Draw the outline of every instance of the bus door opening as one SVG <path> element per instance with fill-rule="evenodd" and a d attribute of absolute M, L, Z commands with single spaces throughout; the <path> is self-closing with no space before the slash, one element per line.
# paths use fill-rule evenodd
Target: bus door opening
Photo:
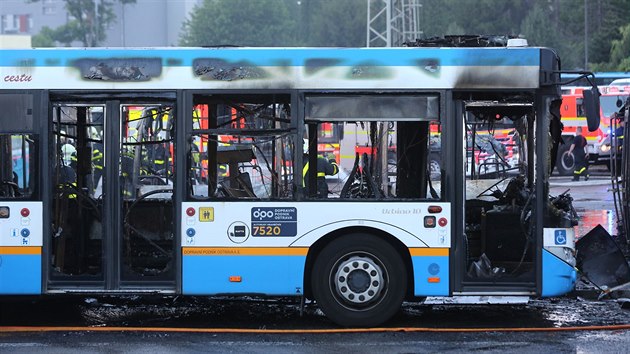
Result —
<path fill-rule="evenodd" d="M 152 282 L 161 282 L 165 288 L 172 288 L 175 271 L 173 267 L 174 258 L 173 191 L 174 179 L 173 108 L 172 104 L 122 104 L 112 101 L 99 104 L 55 104 L 52 113 L 52 133 L 53 160 L 51 164 L 52 201 L 51 208 L 52 226 L 50 232 L 50 288 L 81 291 L 84 286 L 76 286 L 77 282 L 89 287 L 117 290 Z"/>
<path fill-rule="evenodd" d="M 168 103 L 157 105 L 122 105 L 121 110 L 122 135 L 120 139 L 120 164 L 118 175 L 122 207 L 121 274 L 121 281 L 136 281 L 149 278 L 156 280 L 168 280 L 174 278 L 174 244 L 173 203 L 172 199 L 174 183 L 174 107 Z"/>
<path fill-rule="evenodd" d="M 55 104 L 52 113 L 52 146 L 51 177 L 53 195 L 52 204 L 52 225 L 50 239 L 51 256 L 50 260 L 51 280 L 55 281 L 75 277 L 81 277 L 95 281 L 103 280 L 103 196 L 104 146 L 103 138 L 104 126 L 104 105 L 69 105 Z"/>
<path fill-rule="evenodd" d="M 565 203 L 561 200 L 552 201 L 552 205 L 546 205 L 543 210 L 536 210 L 535 193 L 536 168 L 543 168 L 535 163 L 535 113 L 533 100 L 514 99 L 467 101 L 465 105 L 464 145 L 467 153 L 464 160 L 465 186 L 465 222 L 464 239 L 465 255 L 463 284 L 474 284 L 478 286 L 487 286 L 490 291 L 508 287 L 518 291 L 535 291 L 537 268 L 536 250 L 542 246 L 536 233 L 536 213 L 544 213 L 544 227 L 570 228 L 577 222 L 567 210 L 560 210 Z"/>
<path fill-rule="evenodd" d="M 502 104 L 492 101 L 466 101 L 464 141 L 465 153 L 464 163 L 465 183 L 465 238 L 466 256 L 464 282 L 492 284 L 528 284 L 533 287 L 535 277 L 534 253 L 536 240 L 534 235 L 532 214 L 533 182 L 533 105 L 530 101 L 511 104 Z"/>

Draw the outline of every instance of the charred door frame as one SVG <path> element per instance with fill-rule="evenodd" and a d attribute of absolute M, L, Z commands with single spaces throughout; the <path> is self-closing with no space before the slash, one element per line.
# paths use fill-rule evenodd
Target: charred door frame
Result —
<path fill-rule="evenodd" d="M 41 107 L 48 107 L 41 124 L 41 143 L 45 154 L 52 148 L 51 134 L 53 125 L 52 114 L 53 104 L 99 104 L 105 107 L 105 119 L 104 126 L 108 133 L 104 137 L 105 149 L 105 173 L 103 177 L 108 180 L 109 190 L 103 197 L 103 210 L 110 211 L 103 214 L 103 236 L 102 255 L 104 263 L 102 270 L 104 274 L 103 280 L 87 280 L 77 279 L 51 280 L 50 258 L 52 254 L 51 229 L 51 209 L 53 201 L 54 186 L 41 175 L 44 206 L 44 247 L 42 287 L 44 293 L 95 292 L 112 293 L 153 291 L 171 293 L 178 292 L 181 287 L 181 260 L 179 231 L 180 225 L 179 215 L 181 207 L 183 183 L 179 183 L 181 173 L 185 173 L 184 152 L 174 144 L 175 161 L 179 161 L 176 166 L 173 196 L 173 264 L 174 270 L 172 280 L 121 281 L 121 245 L 122 225 L 121 221 L 122 199 L 110 192 L 120 190 L 119 171 L 121 125 L 120 104 L 170 102 L 175 108 L 176 141 L 180 141 L 183 133 L 182 104 L 181 93 L 172 91 L 118 92 L 51 91 L 41 97 Z M 49 171 L 53 166 L 48 159 L 42 159 L 42 171 Z"/>
<path fill-rule="evenodd" d="M 544 201 L 548 193 L 545 176 L 547 172 L 545 161 L 548 142 L 544 138 L 549 131 L 548 119 L 542 119 L 549 109 L 545 106 L 548 97 L 536 90 L 533 96 L 534 107 L 531 116 L 535 120 L 531 125 L 533 129 L 530 135 L 536 138 L 534 148 L 529 147 L 531 153 L 534 153 L 533 166 L 528 167 L 536 169 L 528 175 L 533 176 L 533 181 L 527 182 L 537 186 L 544 186 L 536 189 L 534 193 L 536 200 L 534 208 L 535 213 L 534 226 L 535 238 L 533 263 L 535 268 L 533 281 L 516 281 L 509 284 L 494 284 L 490 281 L 469 282 L 465 280 L 465 276 L 467 268 L 467 243 L 465 239 L 466 207 L 466 172 L 464 168 L 464 162 L 466 158 L 465 133 L 465 122 L 466 116 L 465 101 L 462 97 L 466 94 L 495 94 L 501 92 L 489 90 L 463 90 L 455 92 L 449 91 L 447 116 L 449 137 L 448 144 L 448 154 L 454 154 L 455 158 L 448 165 L 449 169 L 447 175 L 453 177 L 453 182 L 447 189 L 451 201 L 454 225 L 450 264 L 451 270 L 451 295 L 462 295 L 471 294 L 513 293 L 517 295 L 541 294 L 542 281 L 543 216 L 547 209 Z M 509 93 L 510 90 L 504 90 L 503 93 Z"/>

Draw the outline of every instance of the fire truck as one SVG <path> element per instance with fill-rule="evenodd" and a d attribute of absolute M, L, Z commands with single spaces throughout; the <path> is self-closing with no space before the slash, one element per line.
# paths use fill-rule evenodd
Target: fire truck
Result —
<path fill-rule="evenodd" d="M 556 166 L 557 172 L 561 175 L 570 175 L 573 173 L 574 161 L 573 155 L 568 152 L 575 136 L 577 127 L 583 127 L 582 132 L 588 143 L 589 162 L 593 165 L 597 165 L 606 164 L 610 169 L 607 139 L 611 134 L 611 126 L 610 117 L 619 110 L 630 94 L 630 87 L 607 86 L 599 87 L 600 93 L 600 126 L 596 131 L 590 132 L 587 128 L 587 123 L 583 109 L 582 101 L 583 99 L 583 88 L 579 87 L 571 87 L 564 90 L 560 111 L 561 115 L 561 120 L 564 126 L 562 135 L 563 141 L 558 150 L 556 162 Z"/>

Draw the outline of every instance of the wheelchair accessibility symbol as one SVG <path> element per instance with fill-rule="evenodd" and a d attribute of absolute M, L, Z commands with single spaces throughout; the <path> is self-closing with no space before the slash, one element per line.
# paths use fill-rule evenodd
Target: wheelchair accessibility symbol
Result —
<path fill-rule="evenodd" d="M 555 244 L 558 245 L 566 245 L 567 241 L 566 230 L 555 230 L 554 235 Z"/>

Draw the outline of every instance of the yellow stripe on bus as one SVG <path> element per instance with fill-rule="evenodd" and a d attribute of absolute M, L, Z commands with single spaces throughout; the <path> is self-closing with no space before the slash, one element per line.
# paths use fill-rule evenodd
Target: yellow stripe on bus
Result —
<path fill-rule="evenodd" d="M 41 246 L 0 246 L 0 255 L 41 255 Z"/>
<path fill-rule="evenodd" d="M 185 247 L 181 249 L 183 255 L 194 256 L 248 256 L 252 255 L 273 256 L 306 256 L 309 248 L 303 247 L 298 248 L 294 247 L 214 247 Z"/>
<path fill-rule="evenodd" d="M 411 256 L 448 256 L 449 254 L 449 249 L 447 248 L 409 248 L 409 253 L 410 251 Z"/>

